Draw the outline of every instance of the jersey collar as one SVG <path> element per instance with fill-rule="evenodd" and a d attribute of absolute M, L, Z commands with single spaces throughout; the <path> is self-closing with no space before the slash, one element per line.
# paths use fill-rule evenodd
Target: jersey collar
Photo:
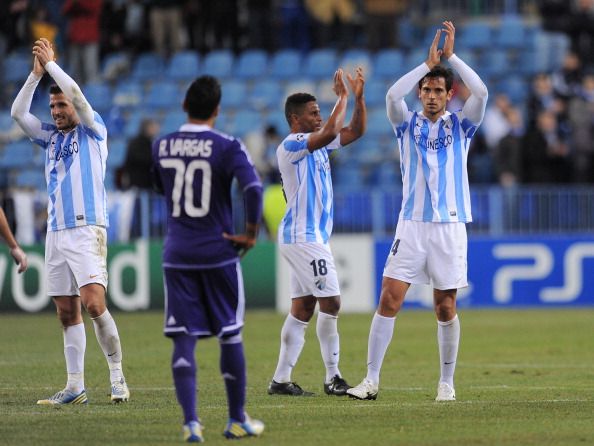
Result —
<path fill-rule="evenodd" d="M 179 131 L 184 132 L 202 132 L 211 130 L 211 127 L 205 124 L 199 124 L 185 123 L 180 127 Z"/>

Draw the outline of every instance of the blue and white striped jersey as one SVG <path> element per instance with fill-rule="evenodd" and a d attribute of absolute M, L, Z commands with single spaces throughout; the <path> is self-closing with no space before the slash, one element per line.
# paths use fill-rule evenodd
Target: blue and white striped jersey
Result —
<path fill-rule="evenodd" d="M 467 160 L 470 141 L 478 126 L 474 124 L 460 111 L 453 113 L 447 112 L 433 123 L 421 113 L 408 111 L 404 122 L 394 128 L 397 137 L 400 153 L 400 164 L 403 181 L 403 199 L 399 219 L 429 222 L 471 222 L 472 220 L 467 168 Z"/>
<path fill-rule="evenodd" d="M 95 112 L 94 130 L 80 122 L 70 133 L 62 134 L 54 124 L 42 123 L 39 129 L 33 134 L 29 135 L 33 141 L 45 149 L 45 169 L 48 197 L 48 231 L 54 231 L 86 225 L 108 226 L 107 200 L 104 182 L 107 154 L 107 130 L 101 117 Z"/>
<path fill-rule="evenodd" d="M 283 188 L 287 202 L 285 214 L 279 226 L 278 233 L 278 242 L 284 244 L 307 242 L 327 243 L 332 231 L 333 223 L 333 193 L 329 157 L 329 153 L 334 150 L 340 148 L 340 136 L 325 147 L 309 153 L 307 142 L 310 134 L 297 133 L 288 135 L 277 148 L 277 154 L 278 164 L 282 179 Z"/>

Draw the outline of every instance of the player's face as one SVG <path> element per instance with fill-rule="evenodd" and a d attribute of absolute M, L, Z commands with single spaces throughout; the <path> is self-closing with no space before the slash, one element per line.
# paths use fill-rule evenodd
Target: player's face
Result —
<path fill-rule="evenodd" d="M 316 102 L 312 101 L 307 103 L 303 108 L 303 112 L 299 115 L 297 117 L 299 132 L 306 133 L 310 133 L 319 130 L 322 126 L 322 119 L 319 106 Z"/>
<path fill-rule="evenodd" d="M 427 78 L 423 84 L 419 92 L 419 98 L 422 104 L 424 115 L 431 119 L 432 118 L 436 118 L 444 114 L 447 103 L 451 98 L 454 90 L 447 91 L 446 88 L 445 78 L 441 77 L 435 78 Z"/>
<path fill-rule="evenodd" d="M 78 123 L 78 116 L 72 102 L 62 93 L 57 94 L 50 94 L 50 109 L 51 115 L 58 129 L 62 131 L 67 131 L 75 127 Z"/>

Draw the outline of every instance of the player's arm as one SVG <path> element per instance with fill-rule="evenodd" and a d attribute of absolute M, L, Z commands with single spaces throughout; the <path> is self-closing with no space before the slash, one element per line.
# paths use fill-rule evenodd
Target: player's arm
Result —
<path fill-rule="evenodd" d="M 484 116 L 488 97 L 488 91 L 486 86 L 475 71 L 454 54 L 454 50 L 455 28 L 452 22 L 446 20 L 443 24 L 446 35 L 443 51 L 443 54 L 448 60 L 452 67 L 457 71 L 465 85 L 469 88 L 471 94 L 465 103 L 462 110 L 464 116 L 470 120 L 473 124 L 477 125 L 481 123 Z"/>
<path fill-rule="evenodd" d="M 347 74 L 347 79 L 353 92 L 355 99 L 355 107 L 349 125 L 341 129 L 340 134 L 340 144 L 344 146 L 360 138 L 365 133 L 367 121 L 367 113 L 364 95 L 364 88 L 365 80 L 362 68 L 358 67 L 356 70 L 354 79 L 350 74 Z"/>
<path fill-rule="evenodd" d="M 343 78 L 343 73 L 342 69 L 338 69 L 334 75 L 334 83 L 333 90 L 337 96 L 337 100 L 333 109 L 329 117 L 324 124 L 321 129 L 310 134 L 307 143 L 307 147 L 310 152 L 324 147 L 336 139 L 340 132 L 343 126 L 346 113 L 348 91 Z"/>
<path fill-rule="evenodd" d="M 44 74 L 45 70 L 36 57 L 34 57 L 33 70 L 29 75 L 23 86 L 17 95 L 11 107 L 11 116 L 28 137 L 32 139 L 37 138 L 41 131 L 42 125 L 41 121 L 30 112 L 30 108 L 35 90 Z"/>
<path fill-rule="evenodd" d="M 12 232 L 10 228 L 4 212 L 2 208 L 0 208 L 0 234 L 7 244 L 9 248 L 11 256 L 12 256 L 15 262 L 19 266 L 18 273 L 21 273 L 27 270 L 28 264 L 27 257 L 20 247 L 16 241 Z"/>
<path fill-rule="evenodd" d="M 245 233 L 232 235 L 223 232 L 223 237 L 231 241 L 239 256 L 242 257 L 256 244 L 262 214 L 263 202 L 263 192 L 262 185 L 254 183 L 243 190 L 245 210 L 246 219 L 245 226 Z"/>
<path fill-rule="evenodd" d="M 388 91 L 386 97 L 386 105 L 387 115 L 392 125 L 397 126 L 404 122 L 408 113 L 408 108 L 404 98 L 418 83 L 421 78 L 430 71 L 425 62 L 404 75 L 393 84 Z"/>
<path fill-rule="evenodd" d="M 50 43 L 47 39 L 41 38 L 34 43 L 33 52 L 37 57 L 42 65 L 54 80 L 68 99 L 72 101 L 74 107 L 82 123 L 87 127 L 91 128 L 99 133 L 102 126 L 96 125 L 95 120 L 95 114 L 91 106 L 84 96 L 78 84 L 54 61 L 55 55 L 54 51 Z"/>
<path fill-rule="evenodd" d="M 398 126 L 404 122 L 408 113 L 408 108 L 403 98 L 417 85 L 419 80 L 433 69 L 433 67 L 439 64 L 442 52 L 438 47 L 439 40 L 441 35 L 441 30 L 437 30 L 431 45 L 429 49 L 428 56 L 425 62 L 403 76 L 389 89 L 386 98 L 387 115 L 392 125 Z"/>
<path fill-rule="evenodd" d="M 255 245 L 259 231 L 259 227 L 262 215 L 263 203 L 263 188 L 260 179 L 243 143 L 237 141 L 238 145 L 237 149 L 232 152 L 232 159 L 227 160 L 243 192 L 245 211 L 245 232 L 242 234 L 233 234 L 223 233 L 224 238 L 231 241 L 239 256 L 242 257 Z"/>

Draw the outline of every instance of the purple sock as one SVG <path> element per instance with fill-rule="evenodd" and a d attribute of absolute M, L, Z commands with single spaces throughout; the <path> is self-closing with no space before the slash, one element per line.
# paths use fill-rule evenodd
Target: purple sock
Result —
<path fill-rule="evenodd" d="M 230 418 L 241 422 L 245 421 L 244 409 L 246 392 L 246 370 L 244 354 L 241 338 L 237 342 L 237 337 L 225 340 L 221 340 L 221 348 L 220 367 L 225 383 L 228 403 L 229 415 Z"/>
<path fill-rule="evenodd" d="M 198 421 L 197 410 L 196 375 L 196 363 L 194 353 L 197 338 L 183 334 L 178 336 L 173 337 L 174 348 L 172 358 L 172 371 L 175 388 L 178 401 L 182 408 L 184 416 L 184 424 L 193 421 Z"/>

